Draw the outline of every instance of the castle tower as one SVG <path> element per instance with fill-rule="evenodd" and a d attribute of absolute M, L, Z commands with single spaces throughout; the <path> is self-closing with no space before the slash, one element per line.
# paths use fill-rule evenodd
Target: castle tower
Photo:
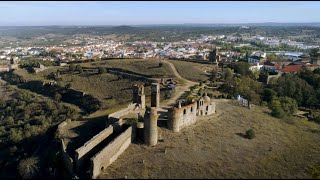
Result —
<path fill-rule="evenodd" d="M 172 130 L 174 132 L 178 132 L 180 131 L 179 124 L 179 119 L 183 118 L 182 117 L 182 115 L 183 114 L 179 113 L 178 108 L 174 107 L 171 107 L 168 111 L 168 118 L 167 125 L 168 129 Z"/>
<path fill-rule="evenodd" d="M 158 138 L 157 122 L 158 118 L 157 108 L 155 107 L 151 107 L 148 112 L 148 114 L 144 120 L 144 140 L 145 144 L 150 145 L 148 146 L 153 146 L 157 144 Z"/>
<path fill-rule="evenodd" d="M 151 86 L 151 107 L 159 107 L 160 105 L 160 87 L 159 83 L 152 83 Z"/>
<path fill-rule="evenodd" d="M 136 103 L 141 105 L 141 108 L 145 108 L 145 101 L 144 86 L 142 85 L 134 85 L 133 88 L 133 103 Z"/>

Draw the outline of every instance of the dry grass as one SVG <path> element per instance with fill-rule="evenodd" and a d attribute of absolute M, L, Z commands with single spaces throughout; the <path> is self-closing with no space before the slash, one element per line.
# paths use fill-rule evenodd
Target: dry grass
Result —
<path fill-rule="evenodd" d="M 81 64 L 81 66 L 86 67 L 102 67 L 115 68 L 119 68 L 137 73 L 147 75 L 154 77 L 175 77 L 169 65 L 165 64 L 164 63 L 162 67 L 159 67 L 159 63 L 160 61 L 152 59 L 124 59 L 120 60 L 110 60 L 98 62 L 89 63 Z"/>
<path fill-rule="evenodd" d="M 206 72 L 210 72 L 211 68 L 212 70 L 213 65 L 207 64 L 202 64 L 198 63 L 181 61 L 175 60 L 172 60 L 168 61 L 175 65 L 175 67 L 180 75 L 184 78 L 188 80 L 197 82 L 202 81 L 210 79 L 209 78 Z"/>
<path fill-rule="evenodd" d="M 116 105 L 121 104 L 126 104 L 131 102 L 132 96 L 132 86 L 135 84 L 140 84 L 144 82 L 138 81 L 134 81 L 127 79 L 118 79 L 118 76 L 106 73 L 105 74 L 93 75 L 86 77 L 75 75 L 66 74 L 62 75 L 62 81 L 64 84 L 71 83 L 71 87 L 75 89 L 83 91 L 94 96 L 98 98 L 104 102 L 104 108 L 109 108 Z M 148 86 L 146 89 L 146 94 L 150 94 L 150 89 Z"/>
<path fill-rule="evenodd" d="M 199 119 L 197 123 L 192 125 L 178 133 L 174 133 L 166 129 L 161 129 L 164 142 L 160 142 L 154 147 L 148 147 L 141 145 L 133 144 L 110 166 L 106 170 L 99 178 L 122 178 L 126 176 L 129 178 L 311 178 L 311 174 L 307 173 L 308 166 L 320 162 L 320 144 L 319 140 L 320 136 L 320 125 L 302 119 L 292 118 L 290 124 L 270 116 L 267 109 L 256 106 L 251 110 L 226 102 L 219 102 L 217 105 L 217 114 Z M 251 128 L 256 132 L 256 137 L 250 140 L 243 138 L 240 134 Z M 144 164 L 140 162 L 144 159 Z M 164 153 L 166 148 L 167 153 Z"/>
<path fill-rule="evenodd" d="M 14 71 L 14 73 L 21 76 L 27 81 L 35 80 L 39 80 L 46 81 L 45 76 L 50 74 L 51 72 L 55 72 L 59 69 L 61 69 L 61 67 L 48 67 L 48 69 L 46 69 L 40 72 L 36 73 L 30 73 L 26 70 L 24 69 L 20 69 L 20 68 Z"/>

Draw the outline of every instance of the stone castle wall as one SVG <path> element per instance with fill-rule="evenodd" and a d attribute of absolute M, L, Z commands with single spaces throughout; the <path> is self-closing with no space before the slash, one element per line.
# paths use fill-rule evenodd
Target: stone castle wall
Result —
<path fill-rule="evenodd" d="M 112 119 L 113 118 L 118 119 L 122 116 L 126 115 L 132 112 L 137 108 L 135 107 L 138 107 L 136 103 L 132 103 L 134 104 L 129 104 L 128 107 L 115 112 L 108 115 L 108 119 Z"/>
<path fill-rule="evenodd" d="M 122 121 L 116 121 L 118 122 L 114 123 L 107 128 L 102 131 L 98 134 L 96 135 L 88 141 L 82 146 L 75 151 L 75 160 L 77 169 L 82 166 L 83 160 L 90 151 L 98 145 L 112 134 L 115 132 L 119 132 L 120 131 L 122 126 L 125 123 Z"/>
<path fill-rule="evenodd" d="M 179 107 L 173 107 L 169 109 L 168 114 L 168 119 L 167 124 L 169 129 L 175 131 L 173 132 L 178 132 L 183 128 L 192 124 L 196 122 L 197 118 L 197 114 L 196 116 L 197 110 L 197 104 L 198 103 L 194 102 L 190 104 L 185 106 Z"/>
<path fill-rule="evenodd" d="M 93 157 L 91 159 L 91 176 L 93 179 L 97 177 L 100 173 L 103 170 L 116 160 L 127 148 L 131 143 L 132 141 L 133 129 L 131 125 L 130 127 L 117 137 L 109 144 L 103 149 Z"/>

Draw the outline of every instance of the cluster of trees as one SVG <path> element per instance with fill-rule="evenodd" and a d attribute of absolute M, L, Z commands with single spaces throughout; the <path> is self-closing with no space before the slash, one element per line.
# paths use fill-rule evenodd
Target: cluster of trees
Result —
<path fill-rule="evenodd" d="M 262 91 L 263 88 L 261 83 L 255 80 L 259 78 L 259 74 L 256 74 L 255 71 L 253 72 L 249 69 L 250 65 L 248 63 L 242 62 L 238 62 L 232 65 L 231 64 L 231 68 L 225 68 L 223 74 L 224 84 L 222 85 L 220 90 L 227 93 L 232 96 L 240 95 L 244 97 L 250 101 L 255 104 L 260 104 L 261 102 L 260 95 Z M 238 74 L 237 77 L 234 73 Z"/>
<path fill-rule="evenodd" d="M 48 129 L 67 119 L 75 119 L 79 118 L 78 112 L 74 109 L 50 99 L 41 99 L 30 92 L 26 90 L 17 89 L 17 92 L 15 93 L 13 98 L 7 101 L 0 101 L 0 121 L 1 125 L 0 129 L 1 147 L 3 149 L 9 149 L 10 154 L 7 157 L 8 159 L 13 158 L 22 159 L 18 165 L 18 169 L 22 177 L 27 178 L 31 178 L 38 169 L 37 164 L 37 160 L 35 161 L 30 156 L 34 155 L 35 150 L 41 143 L 45 143 L 41 139 L 46 136 Z"/>
<path fill-rule="evenodd" d="M 69 71 L 73 71 L 72 72 L 76 71 L 80 73 L 80 74 L 84 74 L 82 73 L 84 72 L 81 66 L 80 65 L 70 64 L 69 67 Z"/>
<path fill-rule="evenodd" d="M 230 95 L 234 96 L 238 94 L 249 100 L 252 103 L 257 104 L 261 104 L 264 100 L 272 111 L 272 115 L 278 118 L 284 118 L 289 116 L 293 114 L 297 109 L 299 105 L 306 105 L 307 102 L 312 103 L 312 97 L 306 95 L 311 92 L 310 88 L 306 83 L 303 83 L 303 79 L 288 79 L 289 78 L 293 78 L 294 75 L 289 74 L 279 78 L 271 87 L 264 88 L 262 84 L 257 81 L 259 74 L 256 77 L 253 72 L 249 70 L 249 64 L 244 62 L 238 62 L 232 66 L 233 70 L 229 68 L 225 68 L 223 75 L 224 83 L 221 87 L 222 91 L 226 92 Z M 234 71 L 241 76 L 234 76 Z"/>
<path fill-rule="evenodd" d="M 55 101 L 48 99 L 42 101 L 37 97 L 32 94 L 26 90 L 17 90 L 19 91 L 15 94 L 15 98 L 10 100 L 6 102 L 0 102 L 0 120 L 2 127 L 1 135 L 6 137 L 4 142 L 10 144 L 14 145 L 21 142 L 23 139 L 32 137 L 37 135 L 42 132 L 45 132 L 47 128 L 54 124 L 59 123 L 67 118 L 76 119 L 77 117 L 77 112 L 73 109 L 70 108 Z"/>
<path fill-rule="evenodd" d="M 51 66 L 55 65 L 54 62 L 48 61 L 44 61 L 40 59 L 37 59 L 34 58 L 30 59 L 25 59 L 21 61 L 20 62 L 20 68 L 27 68 L 36 67 L 38 63 L 40 63 L 44 65 L 45 66 Z"/>
<path fill-rule="evenodd" d="M 274 54 L 267 54 L 267 59 L 271 61 L 285 61 L 289 59 L 283 56 L 281 56 Z"/>
<path fill-rule="evenodd" d="M 299 73 L 295 74 L 285 74 L 276 80 L 269 82 L 271 83 L 271 87 L 276 93 L 277 91 L 278 96 L 287 96 L 296 100 L 298 105 L 300 106 L 307 107 L 313 107 L 318 104 L 319 104 L 320 92 L 320 78 L 319 69 L 317 69 L 313 71 L 306 69 L 305 69 Z"/>
<path fill-rule="evenodd" d="M 306 69 L 296 74 L 285 74 L 275 80 L 270 81 L 270 85 L 263 90 L 262 96 L 262 100 L 268 103 L 269 107 L 272 111 L 272 115 L 276 117 L 281 118 L 287 117 L 293 114 L 297 109 L 299 107 L 315 108 L 320 102 L 320 69 L 311 70 Z M 314 117 L 315 121 L 320 117 L 315 112 Z"/>

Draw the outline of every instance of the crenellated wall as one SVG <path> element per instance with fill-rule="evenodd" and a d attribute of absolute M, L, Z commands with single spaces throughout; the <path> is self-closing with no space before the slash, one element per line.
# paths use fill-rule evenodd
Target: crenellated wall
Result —
<path fill-rule="evenodd" d="M 93 179 L 97 177 L 100 173 L 103 170 L 116 160 L 127 148 L 131 143 L 132 141 L 132 137 L 134 133 L 132 126 L 128 128 L 111 142 L 103 149 L 89 160 L 91 160 L 91 176 Z"/>
<path fill-rule="evenodd" d="M 197 102 L 191 102 L 193 103 L 184 106 L 172 107 L 168 110 L 168 118 L 167 125 L 169 129 L 175 131 L 173 132 L 178 132 L 183 128 L 192 124 L 197 121 L 197 114 L 196 116 L 197 110 Z"/>

